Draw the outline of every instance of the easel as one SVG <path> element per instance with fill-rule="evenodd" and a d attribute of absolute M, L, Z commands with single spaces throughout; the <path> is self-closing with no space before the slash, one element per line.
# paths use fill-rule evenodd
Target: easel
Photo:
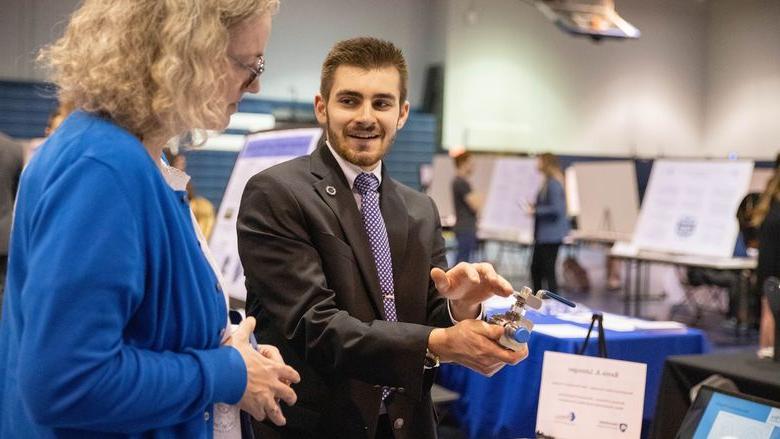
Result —
<path fill-rule="evenodd" d="M 592 316 L 592 320 L 583 344 L 577 353 L 579 355 L 584 355 L 588 345 L 594 325 L 598 322 L 598 356 L 604 358 L 608 358 L 606 345 L 606 341 L 603 324 L 603 315 L 600 313 L 594 313 Z"/>

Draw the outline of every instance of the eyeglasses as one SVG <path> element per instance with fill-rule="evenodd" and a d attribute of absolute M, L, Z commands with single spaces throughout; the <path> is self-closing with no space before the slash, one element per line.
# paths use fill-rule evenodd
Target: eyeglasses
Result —
<path fill-rule="evenodd" d="M 259 55 L 258 59 L 254 66 L 246 64 L 240 61 L 234 57 L 230 55 L 227 56 L 237 64 L 250 72 L 249 78 L 247 80 L 243 85 L 243 88 L 247 88 L 251 86 L 258 77 L 264 73 L 265 67 L 265 60 L 263 55 Z"/>

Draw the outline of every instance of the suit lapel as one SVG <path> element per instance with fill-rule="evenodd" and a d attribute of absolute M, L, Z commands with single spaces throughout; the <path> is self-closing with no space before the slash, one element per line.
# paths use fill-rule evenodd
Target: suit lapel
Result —
<path fill-rule="evenodd" d="M 393 267 L 394 291 L 396 298 L 396 310 L 400 320 L 404 320 L 400 317 L 410 315 L 404 310 L 404 305 L 414 304 L 415 300 L 398 300 L 405 293 L 400 286 L 408 236 L 408 209 L 399 191 L 397 183 L 390 178 L 385 167 L 380 190 L 380 207 L 387 231 Z"/>
<path fill-rule="evenodd" d="M 316 191 L 332 210 L 341 225 L 344 234 L 353 252 L 362 276 L 368 288 L 368 294 L 382 320 L 386 318 L 383 308 L 380 285 L 375 263 L 363 224 L 361 215 L 357 207 L 354 196 L 336 160 L 332 156 L 327 146 L 321 144 L 317 150 L 313 153 L 311 161 L 312 173 L 322 178 L 314 184 Z"/>

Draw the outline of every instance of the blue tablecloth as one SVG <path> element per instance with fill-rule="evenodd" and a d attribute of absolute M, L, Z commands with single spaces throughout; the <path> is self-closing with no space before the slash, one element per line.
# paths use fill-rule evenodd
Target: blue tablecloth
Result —
<path fill-rule="evenodd" d="M 564 339 L 533 332 L 529 344 L 529 357 L 518 365 L 505 367 L 490 379 L 461 366 L 450 364 L 442 365 L 438 375 L 438 383 L 459 393 L 462 397 L 452 404 L 451 412 L 471 438 L 503 438 L 534 437 L 544 352 L 551 351 L 574 353 L 581 349 L 583 339 Z M 647 431 L 653 416 L 665 359 L 671 355 L 707 353 L 711 348 L 704 333 L 695 329 L 688 329 L 684 332 L 643 331 L 627 332 L 605 331 L 606 341 L 609 358 L 643 363 L 647 364 L 647 373 L 643 417 L 643 430 Z M 528 317 L 536 323 L 570 323 L 553 317 L 529 312 Z M 598 355 L 597 332 L 594 328 L 586 353 L 590 355 Z"/>

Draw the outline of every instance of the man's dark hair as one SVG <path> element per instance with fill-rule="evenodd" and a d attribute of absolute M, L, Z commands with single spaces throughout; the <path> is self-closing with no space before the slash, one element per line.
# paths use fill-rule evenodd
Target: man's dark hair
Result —
<path fill-rule="evenodd" d="M 466 151 L 454 157 L 454 160 L 456 168 L 460 169 L 471 157 L 472 156 L 470 152 Z"/>
<path fill-rule="evenodd" d="M 322 66 L 320 92 L 323 99 L 327 102 L 332 88 L 335 74 L 338 67 L 344 65 L 362 68 L 367 70 L 388 67 L 395 67 L 399 73 L 400 79 L 400 105 L 406 101 L 407 93 L 408 69 L 402 51 L 391 42 L 371 37 L 359 37 L 338 42 L 328 54 Z"/>

